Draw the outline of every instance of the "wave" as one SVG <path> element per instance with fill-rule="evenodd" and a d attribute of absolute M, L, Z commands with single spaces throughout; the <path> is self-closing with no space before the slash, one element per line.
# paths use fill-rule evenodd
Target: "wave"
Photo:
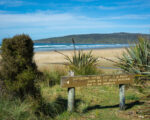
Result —
<path fill-rule="evenodd" d="M 46 51 L 61 50 L 73 50 L 74 48 L 73 44 L 51 44 L 47 43 L 43 44 L 37 43 L 39 44 L 34 44 L 34 51 Z M 131 45 L 127 44 L 77 44 L 75 45 L 76 49 L 96 49 L 111 48 L 119 48 L 133 46 L 134 44 Z"/>
<path fill-rule="evenodd" d="M 74 45 L 72 44 L 58 44 L 42 43 L 35 43 L 34 45 L 34 49 L 35 53 L 37 51 L 47 51 L 62 50 L 72 50 L 74 49 Z M 89 49 L 98 49 L 113 48 L 122 48 L 136 45 L 134 44 L 129 44 L 131 45 L 127 44 L 76 44 L 75 47 L 77 50 L 82 49 L 84 50 Z M 1 44 L 0 46 L 1 48 Z"/>

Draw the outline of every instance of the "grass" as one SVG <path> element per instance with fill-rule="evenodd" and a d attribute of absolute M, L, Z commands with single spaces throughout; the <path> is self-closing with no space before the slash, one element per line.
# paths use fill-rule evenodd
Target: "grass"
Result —
<path fill-rule="evenodd" d="M 39 83 L 42 99 L 40 103 L 36 102 L 38 101 L 31 98 L 33 97 L 28 96 L 24 101 L 22 101 L 18 98 L 11 99 L 7 98 L 4 98 L 0 97 L 0 120 L 101 120 L 130 120 L 126 114 L 127 113 L 131 111 L 135 111 L 139 108 L 143 106 L 141 99 L 142 98 L 147 95 L 150 89 L 150 88 L 144 89 L 143 93 L 140 93 L 138 89 L 133 88 L 129 87 L 125 92 L 126 92 L 126 100 L 127 110 L 123 113 L 119 111 L 119 87 L 115 85 L 105 86 L 82 87 L 76 88 L 76 98 L 75 112 L 71 113 L 67 113 L 67 89 L 65 88 L 61 88 L 59 84 L 56 84 L 52 86 L 49 86 L 49 81 L 51 77 L 46 77 L 48 78 L 44 81 L 40 81 Z M 52 69 L 47 71 L 43 69 L 44 73 L 46 71 L 48 76 L 56 76 L 51 78 L 56 78 L 56 83 L 60 80 L 60 76 L 64 74 L 64 75 L 68 73 L 66 69 L 59 66 L 56 66 Z"/>
<path fill-rule="evenodd" d="M 56 84 L 60 84 L 60 80 L 61 76 L 63 76 L 67 75 L 67 68 L 65 66 L 61 66 L 55 65 L 56 66 L 52 66 L 54 67 L 50 69 L 41 69 L 41 70 L 44 75 L 44 83 L 48 85 L 48 86 L 52 86 Z"/>
<path fill-rule="evenodd" d="M 130 118 L 120 116 L 119 108 L 118 103 L 119 105 L 119 90 L 118 86 L 114 85 L 110 85 L 112 86 L 100 86 L 86 87 L 82 87 L 76 88 L 76 111 L 71 114 L 67 112 L 67 108 L 63 106 L 62 110 L 65 110 L 58 114 L 52 119 L 59 120 L 100 120 L 98 119 L 107 120 L 127 120 Z M 47 104 L 48 103 L 56 103 L 57 100 L 60 96 L 62 101 L 61 105 L 62 104 L 63 104 L 67 106 L 67 89 L 65 88 L 61 88 L 60 85 L 56 85 L 52 87 L 47 86 L 44 82 L 42 82 L 40 83 L 41 89 L 41 93 Z M 146 96 L 150 88 L 145 88 L 143 92 L 142 93 L 137 89 L 134 88 L 136 87 L 128 87 L 125 92 L 126 92 L 126 98 L 127 110 L 124 112 L 127 113 L 131 111 L 134 111 L 142 106 L 142 101 L 140 101 L 142 97 Z"/>
<path fill-rule="evenodd" d="M 62 114 L 58 114 L 54 119 L 59 120 L 76 120 L 80 119 L 87 120 L 100 120 L 98 119 L 107 120 L 125 120 L 128 118 L 120 118 L 118 114 L 119 114 L 119 106 L 118 108 L 119 100 L 119 91 L 118 86 L 98 86 L 96 87 L 88 87 L 76 88 L 76 110 L 74 113 L 70 114 L 65 110 Z M 51 88 L 42 86 L 45 89 L 42 89 L 42 94 L 47 101 L 48 102 L 53 102 L 60 96 L 61 96 L 65 103 L 67 100 L 67 89 L 63 88 L 59 88 L 61 87 L 58 85 L 56 85 L 52 87 Z M 135 102 L 145 95 L 138 92 L 138 90 L 133 89 L 129 88 L 131 89 L 126 90 L 126 100 L 127 108 L 126 112 L 136 109 L 139 107 L 140 102 Z M 52 92 L 47 92 L 50 91 Z"/>
<path fill-rule="evenodd" d="M 0 119 L 3 120 L 37 120 L 37 118 L 35 114 L 34 115 L 34 110 L 33 105 L 34 107 L 34 102 L 32 101 L 33 102 L 26 101 L 22 102 L 19 98 L 14 98 L 16 99 L 11 100 L 7 98 L 0 98 Z"/>

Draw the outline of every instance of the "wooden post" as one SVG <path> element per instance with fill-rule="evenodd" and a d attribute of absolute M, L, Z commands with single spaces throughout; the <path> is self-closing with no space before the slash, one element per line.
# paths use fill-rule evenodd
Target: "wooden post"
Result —
<path fill-rule="evenodd" d="M 68 88 L 68 110 L 69 112 L 73 112 L 74 111 L 75 97 L 75 88 L 73 86 L 72 88 Z M 74 76 L 74 72 L 72 71 L 70 71 L 69 74 L 69 76 Z"/>
<path fill-rule="evenodd" d="M 119 104 L 120 110 L 125 110 L 125 85 L 124 84 L 120 84 L 119 86 L 119 90 L 120 102 L 120 106 Z"/>

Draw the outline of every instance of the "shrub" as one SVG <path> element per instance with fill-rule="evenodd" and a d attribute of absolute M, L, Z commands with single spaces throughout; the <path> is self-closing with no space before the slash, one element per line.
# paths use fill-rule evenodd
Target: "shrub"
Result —
<path fill-rule="evenodd" d="M 61 76 L 63 76 L 67 75 L 67 69 L 65 67 L 61 66 L 54 66 L 52 69 L 48 70 L 43 70 L 42 73 L 43 71 L 44 80 L 48 86 L 52 86 L 57 84 L 61 84 L 60 83 Z"/>
<path fill-rule="evenodd" d="M 135 44 L 135 46 L 132 46 L 128 48 L 126 48 L 126 52 L 123 53 L 122 57 L 119 58 L 119 63 L 117 64 L 116 65 L 120 67 L 124 72 L 129 73 L 137 74 L 141 77 L 137 77 L 137 82 L 143 83 L 147 80 L 149 80 L 150 72 L 150 45 L 149 41 L 146 38 L 140 37 L 139 36 L 138 43 Z"/>
<path fill-rule="evenodd" d="M 33 59 L 33 43 L 30 37 L 27 35 L 21 34 L 23 35 L 17 35 L 12 38 L 4 39 L 2 43 L 2 49 L 1 47 L 2 53 L 2 65 L 1 72 L 2 78 L 5 84 L 7 89 L 12 92 L 17 93 L 22 96 L 23 95 L 28 92 L 31 92 L 34 88 L 34 81 L 36 78 L 37 69 L 35 64 L 32 59 Z"/>

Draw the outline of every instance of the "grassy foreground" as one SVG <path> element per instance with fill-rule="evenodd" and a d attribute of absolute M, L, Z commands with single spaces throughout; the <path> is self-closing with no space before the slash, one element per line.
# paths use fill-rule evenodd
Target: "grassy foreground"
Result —
<path fill-rule="evenodd" d="M 25 100 L 23 101 L 22 101 L 18 98 L 14 97 L 10 98 L 8 97 L 4 98 L 0 97 L 0 120 L 130 120 L 139 119 L 139 117 L 135 116 L 134 113 L 135 113 L 137 109 L 141 108 L 146 104 L 143 102 L 143 98 L 148 95 L 148 90 L 149 92 L 150 88 L 146 88 L 142 93 L 139 90 L 132 87 L 128 87 L 125 92 L 126 92 L 126 111 L 123 112 L 119 110 L 119 90 L 118 86 L 114 85 L 104 86 L 82 87 L 76 88 L 76 97 L 75 95 L 76 102 L 76 106 L 75 104 L 76 110 L 72 113 L 68 113 L 67 110 L 67 89 L 65 88 L 61 88 L 59 84 L 60 80 L 60 76 L 66 75 L 67 74 L 67 70 L 61 67 L 58 66 L 54 68 L 53 69 L 46 72 L 46 69 L 43 70 L 45 74 L 46 78 L 44 81 L 41 81 L 37 83 L 39 86 L 41 92 L 42 100 L 43 98 L 42 103 L 38 104 L 38 100 L 34 100 L 31 96 L 27 96 Z M 54 85 L 50 80 L 55 81 Z M 52 86 L 48 85 L 51 84 Z M 144 120 L 146 120 L 145 117 Z"/>
<path fill-rule="evenodd" d="M 60 114 L 56 115 L 55 118 L 57 120 L 103 120 L 128 120 L 132 119 L 131 117 L 127 115 L 120 111 L 119 110 L 119 105 L 118 107 L 119 101 L 119 91 L 118 86 L 99 86 L 95 87 L 88 87 L 76 88 L 76 110 L 74 113 L 70 114 L 66 111 L 66 105 L 64 111 Z M 57 100 L 55 99 L 61 98 L 62 101 L 59 102 L 64 102 L 61 104 L 67 105 L 67 89 L 63 88 L 59 88 L 61 87 L 58 85 L 56 85 L 51 88 L 43 84 L 41 84 L 42 92 L 43 97 L 45 98 L 47 102 L 54 102 Z M 139 93 L 138 90 L 136 90 L 132 88 L 126 90 L 126 108 L 127 106 L 125 113 L 128 113 L 129 111 L 133 111 L 139 108 L 144 104 L 140 99 L 145 96 L 145 94 Z"/>

